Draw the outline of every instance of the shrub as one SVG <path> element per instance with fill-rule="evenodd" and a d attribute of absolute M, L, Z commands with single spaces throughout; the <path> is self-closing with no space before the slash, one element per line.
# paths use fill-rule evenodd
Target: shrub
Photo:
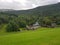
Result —
<path fill-rule="evenodd" d="M 7 25 L 6 30 L 8 32 L 15 32 L 20 31 L 19 28 L 19 27 L 15 22 L 11 22 Z"/>

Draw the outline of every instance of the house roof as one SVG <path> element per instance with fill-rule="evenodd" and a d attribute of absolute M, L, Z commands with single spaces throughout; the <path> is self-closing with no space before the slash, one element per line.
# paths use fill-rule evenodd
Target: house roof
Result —
<path fill-rule="evenodd" d="M 37 21 L 35 24 L 32 24 L 36 26 L 36 25 L 40 25 L 39 24 Z"/>

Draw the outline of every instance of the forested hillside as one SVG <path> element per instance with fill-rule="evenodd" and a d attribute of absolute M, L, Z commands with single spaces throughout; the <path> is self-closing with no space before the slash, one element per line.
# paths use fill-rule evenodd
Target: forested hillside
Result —
<path fill-rule="evenodd" d="M 46 6 L 40 6 L 36 8 L 28 10 L 7 10 L 6 13 L 15 14 L 27 14 L 31 15 L 33 14 L 36 15 L 34 14 L 45 15 L 49 15 L 47 16 L 52 15 L 56 14 L 54 15 L 59 14 L 60 10 L 60 3 L 56 3 L 58 4 L 45 5 Z"/>
<path fill-rule="evenodd" d="M 41 25 L 39 26 L 46 27 L 55 27 L 59 25 L 60 25 L 60 3 L 56 3 L 58 4 L 55 4 L 43 6 L 38 7 L 33 9 L 27 10 L 9 10 L 5 11 L 4 9 L 4 11 L 0 11 L 0 28 L 1 26 L 1 25 L 5 25 L 6 24 L 7 25 L 6 30 L 8 32 L 14 31 L 12 32 L 16 31 L 20 31 L 20 28 L 26 28 L 26 25 L 29 25 L 27 26 L 32 25 L 36 22 L 37 22 Z"/>

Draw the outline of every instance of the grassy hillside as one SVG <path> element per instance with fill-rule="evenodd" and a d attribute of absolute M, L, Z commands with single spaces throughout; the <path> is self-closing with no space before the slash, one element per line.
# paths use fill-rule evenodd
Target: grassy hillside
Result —
<path fill-rule="evenodd" d="M 9 33 L 2 35 L 4 34 L 0 34 L 0 45 L 60 45 L 60 28 L 40 28 L 34 31 L 26 31 L 22 32 L 12 33 L 11 34 Z"/>

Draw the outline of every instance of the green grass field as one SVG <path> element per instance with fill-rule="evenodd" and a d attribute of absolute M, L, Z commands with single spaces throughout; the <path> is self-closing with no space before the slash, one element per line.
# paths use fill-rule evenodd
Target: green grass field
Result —
<path fill-rule="evenodd" d="M 60 28 L 40 28 L 34 31 L 30 31 L 18 32 L 14 33 L 16 32 L 12 33 L 0 33 L 0 45 L 60 45 Z"/>

